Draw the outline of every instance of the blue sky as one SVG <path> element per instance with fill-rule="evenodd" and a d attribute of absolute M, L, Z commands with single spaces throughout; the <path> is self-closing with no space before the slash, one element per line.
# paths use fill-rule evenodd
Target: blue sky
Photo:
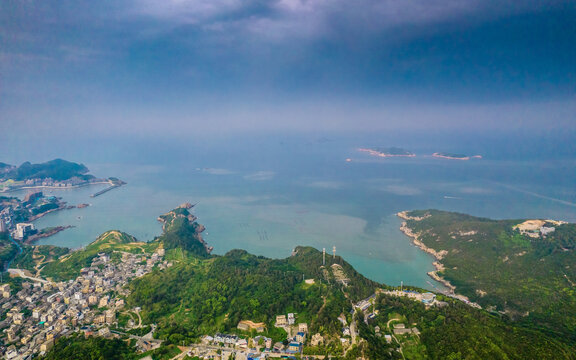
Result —
<path fill-rule="evenodd" d="M 203 132 L 298 131 L 376 131 L 420 129 L 505 129 L 549 127 L 575 129 L 576 119 L 576 1 L 406 0 L 275 0 L 196 0 L 48 1 L 0 1 L 0 140 L 17 131 L 31 131 L 51 135 L 65 130 L 75 135 L 116 134 L 170 135 Z"/>

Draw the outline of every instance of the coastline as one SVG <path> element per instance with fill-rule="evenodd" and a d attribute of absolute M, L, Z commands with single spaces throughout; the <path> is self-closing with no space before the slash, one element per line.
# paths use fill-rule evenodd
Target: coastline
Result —
<path fill-rule="evenodd" d="M 73 227 L 72 225 L 68 225 L 64 226 L 59 226 L 53 227 L 50 231 L 43 233 L 39 233 L 31 236 L 24 241 L 24 243 L 28 245 L 32 245 L 35 242 L 43 238 L 46 238 L 54 235 L 60 232 Z"/>
<path fill-rule="evenodd" d="M 403 221 L 400 229 L 404 234 L 412 239 L 413 244 L 422 250 L 432 255 L 437 260 L 432 263 L 436 270 L 427 273 L 428 276 L 447 287 L 450 291 L 451 295 L 455 295 L 455 291 L 456 287 L 447 280 L 440 276 L 438 273 L 444 270 L 445 268 L 441 261 L 447 253 L 447 250 L 437 251 L 428 247 L 419 239 L 419 235 L 414 233 L 407 225 L 407 221 Z M 407 211 L 403 211 L 396 214 L 399 217 L 404 220 L 414 220 L 419 221 L 424 218 L 417 218 L 408 216 Z M 457 296 L 464 298 L 468 301 L 469 300 L 461 295 Z"/>
<path fill-rule="evenodd" d="M 32 222 L 50 213 L 62 210 L 68 209 L 70 208 L 64 201 L 58 208 L 52 209 L 49 210 L 36 215 L 31 216 L 28 220 L 30 222 Z"/>
<path fill-rule="evenodd" d="M 12 188 L 10 188 L 7 190 L 0 191 L 0 193 L 8 193 L 22 190 L 31 189 L 54 189 L 58 190 L 73 189 L 87 186 L 92 185 L 107 184 L 111 184 L 111 181 L 107 180 L 102 180 L 104 181 L 89 182 L 81 184 L 68 186 L 64 187 L 58 186 L 36 185 L 38 186 L 23 186 Z"/>

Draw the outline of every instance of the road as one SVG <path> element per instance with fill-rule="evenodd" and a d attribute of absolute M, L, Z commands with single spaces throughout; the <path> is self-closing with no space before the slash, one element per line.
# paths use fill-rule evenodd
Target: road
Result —
<path fill-rule="evenodd" d="M 356 321 L 354 320 L 352 320 L 350 326 L 350 332 L 352 340 L 352 344 L 356 344 Z"/>
<path fill-rule="evenodd" d="M 138 325 L 134 328 L 140 328 L 142 325 L 142 319 L 140 313 L 140 311 L 134 311 L 138 317 L 139 323 L 138 321 Z"/>
<path fill-rule="evenodd" d="M 181 353 L 170 360 L 176 360 L 181 359 L 190 351 L 196 349 L 207 352 L 211 350 L 232 351 L 238 352 L 244 350 L 238 350 L 233 348 L 216 346 L 211 345 L 195 344 L 196 345 L 184 346 L 178 346 L 182 353 Z M 275 353 L 269 352 L 271 353 L 266 353 L 269 357 L 278 358 L 285 356 L 294 356 L 294 354 L 282 352 L 283 353 Z M 326 355 L 305 355 L 319 359 L 324 359 Z M 243 351 L 248 351 L 247 349 Z"/>
<path fill-rule="evenodd" d="M 38 282 L 46 284 L 50 283 L 49 281 L 39 278 L 26 275 L 22 269 L 8 269 L 8 271 L 10 274 L 18 276 L 23 278 L 32 280 Z"/>
<path fill-rule="evenodd" d="M 390 329 L 390 323 L 393 321 L 399 321 L 402 319 L 398 318 L 392 318 L 394 319 L 390 319 L 387 323 L 387 327 L 391 332 L 392 330 L 392 337 L 399 345 L 399 351 L 404 359 L 405 358 L 403 353 L 401 343 L 395 336 L 391 327 Z"/>

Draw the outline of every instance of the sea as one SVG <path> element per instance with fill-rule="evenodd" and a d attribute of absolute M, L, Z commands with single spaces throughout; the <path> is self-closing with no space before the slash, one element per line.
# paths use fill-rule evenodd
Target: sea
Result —
<path fill-rule="evenodd" d="M 544 218 L 576 222 L 576 137 L 573 132 L 523 133 L 519 131 L 500 134 L 472 132 L 456 133 L 422 132 L 335 134 L 331 133 L 281 134 L 202 135 L 167 139 L 146 137 L 69 140 L 40 139 L 32 146 L 6 146 L 1 161 L 16 164 L 26 161 L 38 162 L 60 158 L 85 164 L 96 177 L 118 177 L 128 184 L 93 198 L 89 196 L 106 186 L 94 185 L 72 189 L 44 190 L 45 194 L 61 197 L 71 205 L 89 203 L 89 207 L 54 212 L 34 221 L 37 228 L 64 225 L 74 226 L 37 243 L 80 248 L 95 240 L 101 233 L 113 229 L 124 231 L 143 241 L 148 241 L 161 234 L 161 226 L 156 217 L 187 201 L 195 205 L 192 211 L 205 226 L 204 238 L 218 255 L 240 247 L 254 254 L 277 258 L 289 257 L 296 245 L 304 245 L 326 250 L 329 259 L 335 252 L 370 279 L 390 285 L 413 285 L 432 290 L 444 288 L 426 275 L 433 269 L 433 258 L 419 249 L 399 229 L 402 222 L 396 215 L 399 211 L 417 209 L 439 209 L 498 219 Z M 416 157 L 378 158 L 356 150 L 361 147 L 383 147 L 398 146 L 414 152 Z M 438 151 L 479 155 L 483 158 L 466 161 L 434 158 L 431 154 Z M 31 190 L 22 190 L 9 195 L 23 197 Z"/>

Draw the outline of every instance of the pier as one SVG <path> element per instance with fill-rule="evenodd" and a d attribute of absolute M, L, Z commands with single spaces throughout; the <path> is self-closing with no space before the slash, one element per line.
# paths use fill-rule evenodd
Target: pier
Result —
<path fill-rule="evenodd" d="M 113 189 L 122 186 L 119 184 L 116 184 L 112 185 L 91 195 L 89 196 L 93 198 L 101 195 Z"/>

